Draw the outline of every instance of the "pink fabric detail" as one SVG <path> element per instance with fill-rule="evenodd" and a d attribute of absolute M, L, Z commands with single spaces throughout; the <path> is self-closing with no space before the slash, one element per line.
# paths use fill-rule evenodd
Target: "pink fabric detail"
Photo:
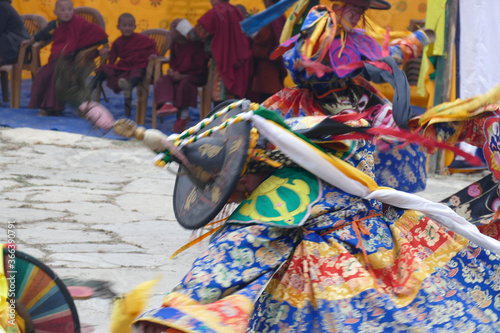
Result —
<path fill-rule="evenodd" d="M 115 120 L 113 116 L 109 110 L 105 107 L 97 102 L 92 101 L 90 102 L 83 102 L 79 108 L 80 112 L 85 112 L 85 116 L 87 120 L 91 121 L 95 126 L 101 129 L 108 131 L 113 127 Z"/>

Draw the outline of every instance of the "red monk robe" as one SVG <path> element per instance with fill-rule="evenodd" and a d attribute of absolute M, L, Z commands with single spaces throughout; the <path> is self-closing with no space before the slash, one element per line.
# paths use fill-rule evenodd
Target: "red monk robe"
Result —
<path fill-rule="evenodd" d="M 121 77 L 130 82 L 132 78 L 142 79 L 146 73 L 145 73 L 148 62 L 148 57 L 153 54 L 158 55 L 155 41 L 143 34 L 139 33 L 134 33 L 129 36 L 121 36 L 114 41 L 109 54 L 108 63 L 101 66 L 101 70 L 106 74 L 107 86 L 117 93 L 121 90 L 118 85 L 118 81 Z"/>
<path fill-rule="evenodd" d="M 203 38 L 211 36 L 210 49 L 215 65 L 211 69 L 209 78 L 211 82 L 213 90 L 212 95 L 213 100 L 217 102 L 233 97 L 242 98 L 246 96 L 251 77 L 252 65 L 252 55 L 249 38 L 242 32 L 240 24 L 244 17 L 240 10 L 227 2 L 218 2 L 206 13 L 199 19 L 195 28 L 197 33 Z"/>
<path fill-rule="evenodd" d="M 252 47 L 254 63 L 254 70 L 250 96 L 248 97 L 252 100 L 260 103 L 272 95 L 284 88 L 284 80 L 287 74 L 286 68 L 285 68 L 282 57 L 272 61 L 269 57 L 276 47 L 280 45 L 279 40 L 286 21 L 285 15 L 276 19 L 260 30 L 253 40 Z"/>
<path fill-rule="evenodd" d="M 64 110 L 65 106 L 63 102 L 59 100 L 56 94 L 54 69 L 59 56 L 74 57 L 78 51 L 93 45 L 105 44 L 108 40 L 108 36 L 104 30 L 99 26 L 89 22 L 80 16 L 74 15 L 71 20 L 65 22 L 61 22 L 57 20 L 51 21 L 47 26 L 34 36 L 35 41 L 53 41 L 48 63 L 41 68 L 33 80 L 31 92 L 31 98 L 27 108 L 41 108 L 40 115 L 58 115 Z"/>
<path fill-rule="evenodd" d="M 164 103 L 170 103 L 180 111 L 189 107 L 197 107 L 198 87 L 202 86 L 206 84 L 206 78 L 207 66 L 206 62 L 207 58 L 204 48 L 203 42 L 196 42 L 186 41 L 185 43 L 173 42 L 170 48 L 170 70 L 181 74 L 182 78 L 178 80 L 170 74 L 164 75 L 156 82 L 154 87 L 156 103 L 159 109 Z"/>

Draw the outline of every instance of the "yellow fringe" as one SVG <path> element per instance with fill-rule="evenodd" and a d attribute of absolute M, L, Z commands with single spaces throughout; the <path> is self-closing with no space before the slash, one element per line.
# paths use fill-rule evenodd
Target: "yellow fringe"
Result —
<path fill-rule="evenodd" d="M 186 244 L 184 245 L 173 253 L 169 259 L 172 259 L 180 253 L 191 247 L 196 244 L 200 242 L 206 238 L 214 233 L 222 227 L 222 225 L 221 225 L 209 231 Z"/>

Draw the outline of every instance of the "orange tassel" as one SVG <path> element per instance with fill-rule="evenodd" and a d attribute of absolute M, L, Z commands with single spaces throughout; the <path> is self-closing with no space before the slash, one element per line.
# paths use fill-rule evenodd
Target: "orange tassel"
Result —
<path fill-rule="evenodd" d="M 173 253 L 169 259 L 172 259 L 180 253 L 191 247 L 196 244 L 200 242 L 206 238 L 214 233 L 222 227 L 222 225 L 221 225 L 209 231 L 186 244 L 184 245 Z"/>

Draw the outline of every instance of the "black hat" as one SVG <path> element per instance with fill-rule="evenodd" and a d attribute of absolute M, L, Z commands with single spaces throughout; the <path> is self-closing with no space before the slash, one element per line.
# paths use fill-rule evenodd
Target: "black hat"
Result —
<path fill-rule="evenodd" d="M 382 0 L 342 0 L 343 2 L 355 5 L 364 6 L 369 6 L 369 8 L 374 9 L 384 10 L 389 9 L 391 8 L 391 4 L 389 2 Z"/>
<path fill-rule="evenodd" d="M 188 229 L 198 229 L 209 223 L 222 209 L 235 189 L 238 181 L 242 174 L 247 160 L 251 125 L 249 121 L 241 121 L 218 131 L 216 131 L 209 136 L 184 146 L 180 150 L 189 162 L 190 166 L 180 165 L 174 188 L 174 212 L 179 224 Z M 241 106 L 237 106 L 215 120 L 205 127 L 205 131 L 210 130 L 243 111 Z"/>
<path fill-rule="evenodd" d="M 371 9 L 375 9 L 386 10 L 391 8 L 391 4 L 389 2 L 382 0 L 371 0 L 370 3 L 370 7 Z"/>

